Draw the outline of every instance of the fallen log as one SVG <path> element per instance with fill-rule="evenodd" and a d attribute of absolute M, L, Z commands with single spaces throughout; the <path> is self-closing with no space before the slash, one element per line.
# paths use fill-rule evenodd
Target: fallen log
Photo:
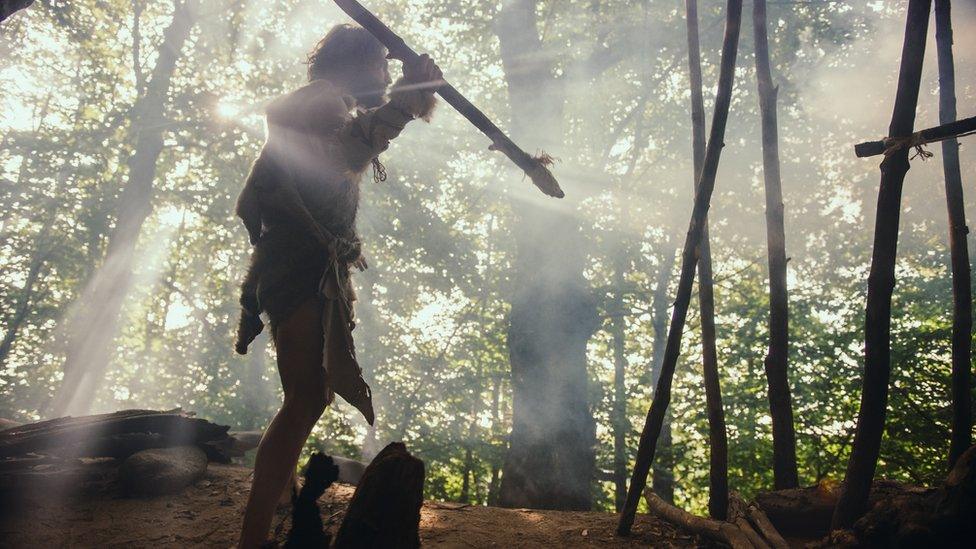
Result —
<path fill-rule="evenodd" d="M 644 496 L 651 513 L 671 523 L 697 535 L 728 545 L 733 549 L 752 549 L 756 547 L 745 533 L 737 526 L 731 523 L 696 516 L 681 509 L 669 504 L 650 491 L 645 491 Z M 767 547 L 763 545 L 759 547 Z"/>
<path fill-rule="evenodd" d="M 821 538 L 829 533 L 832 514 L 838 498 L 839 486 L 818 485 L 809 487 L 780 490 L 757 494 L 755 498 L 755 504 L 767 517 L 776 530 L 785 536 L 812 539 Z M 933 489 L 915 487 L 892 481 L 878 480 L 873 485 L 868 505 L 873 506 L 880 501 L 907 495 L 922 496 Z"/>
<path fill-rule="evenodd" d="M 732 493 L 729 497 L 727 517 L 727 521 L 736 526 L 746 537 L 753 546 L 759 549 L 768 549 L 772 547 L 766 540 L 754 527 L 748 518 L 746 502 L 737 494 Z"/>
<path fill-rule="evenodd" d="M 972 446 L 959 458 L 942 486 L 933 490 L 906 492 L 898 496 L 883 499 L 853 525 L 852 531 L 859 547 L 957 547 L 970 546 L 976 537 L 976 472 L 976 446 Z"/>
<path fill-rule="evenodd" d="M 228 427 L 215 424 L 176 409 L 171 411 L 128 410 L 112 413 L 78 417 L 66 417 L 24 425 L 0 431 L 0 458 L 10 458 L 34 454 L 55 455 L 63 457 L 105 457 L 124 458 L 143 449 L 190 445 L 198 446 L 205 452 L 210 460 L 227 463 L 232 455 L 239 455 L 233 449 L 235 440 L 228 435 Z"/>
<path fill-rule="evenodd" d="M 389 547 L 415 548 L 420 546 L 419 528 L 420 512 L 423 501 L 423 486 L 425 474 L 424 463 L 410 454 L 403 443 L 394 442 L 390 444 L 379 453 L 366 469 L 352 498 L 335 540 L 335 548 Z"/>
<path fill-rule="evenodd" d="M 760 509 L 756 503 L 750 502 L 746 507 L 746 515 L 755 528 L 774 549 L 788 549 L 789 545 L 779 532 L 773 525 L 764 512 Z"/>

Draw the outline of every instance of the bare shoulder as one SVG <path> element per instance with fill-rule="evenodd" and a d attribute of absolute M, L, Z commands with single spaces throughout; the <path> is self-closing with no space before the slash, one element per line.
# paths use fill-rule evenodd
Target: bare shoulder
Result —
<path fill-rule="evenodd" d="M 307 126 L 312 125 L 321 127 L 340 123 L 348 117 L 350 108 L 343 95 L 330 82 L 323 80 L 316 80 L 275 99 L 265 108 L 269 123 L 284 126 Z"/>

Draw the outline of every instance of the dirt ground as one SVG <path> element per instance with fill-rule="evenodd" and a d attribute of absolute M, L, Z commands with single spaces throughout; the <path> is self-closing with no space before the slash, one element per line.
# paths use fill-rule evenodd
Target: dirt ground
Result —
<path fill-rule="evenodd" d="M 249 485 L 250 469 L 238 466 L 211 464 L 205 477 L 177 495 L 147 499 L 130 499 L 119 497 L 117 488 L 110 482 L 84 496 L 62 497 L 54 490 L 39 490 L 12 505 L 8 501 L 0 515 L 0 547 L 127 547 L 230 547 L 235 543 Z M 614 535 L 617 515 L 597 512 L 567 512 L 506 509 L 426 501 L 422 511 L 421 536 L 424 547 L 695 547 L 698 540 L 648 516 L 638 516 L 631 538 L 619 538 Z M 326 528 L 333 533 L 337 530 L 353 487 L 335 484 L 319 501 Z M 287 508 L 281 508 L 274 524 L 277 540 L 283 541 L 289 527 Z"/>

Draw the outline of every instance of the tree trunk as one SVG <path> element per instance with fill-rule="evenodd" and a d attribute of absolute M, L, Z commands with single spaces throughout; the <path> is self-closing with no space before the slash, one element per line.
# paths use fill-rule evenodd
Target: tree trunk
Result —
<path fill-rule="evenodd" d="M 499 488 L 500 488 L 500 467 L 493 454 L 491 461 L 491 478 L 488 489 L 487 502 L 488 506 L 493 506 L 497 504 Z M 492 402 L 491 406 L 492 420 L 492 433 L 500 422 L 500 389 L 501 379 L 494 376 L 492 387 Z"/>
<path fill-rule="evenodd" d="M 972 419 L 971 384 L 971 366 L 972 310 L 971 277 L 967 241 L 968 228 L 966 224 L 963 191 L 959 157 L 959 144 L 957 138 L 942 141 L 943 165 L 949 222 L 949 240 L 951 260 L 953 292 L 952 363 L 952 405 L 953 415 L 948 464 L 950 469 L 971 444 Z M 940 124 L 946 124 L 956 120 L 956 108 L 954 66 L 952 48 L 951 5 L 949 0 L 935 0 L 936 40 L 938 57 L 940 100 L 939 104 Z"/>
<path fill-rule="evenodd" d="M 464 466 L 462 481 L 462 486 L 459 498 L 459 502 L 466 503 L 470 503 L 470 491 L 471 477 L 473 465 L 473 456 L 472 449 L 469 442 L 468 446 L 465 451 Z"/>
<path fill-rule="evenodd" d="M 152 187 L 158 158 L 162 152 L 165 126 L 164 111 L 169 85 L 182 49 L 195 22 L 196 0 L 188 0 L 175 5 L 173 19 L 165 30 L 157 61 L 144 95 L 137 100 L 133 108 L 131 131 L 136 137 L 135 149 L 127 162 L 128 179 L 119 199 L 116 223 L 110 235 L 103 264 L 81 296 L 81 309 L 69 320 L 67 356 L 63 367 L 64 379 L 50 411 L 51 416 L 85 413 L 90 407 L 105 369 L 111 359 L 121 308 L 130 288 L 136 260 L 136 245 L 143 224 L 151 212 Z"/>
<path fill-rule="evenodd" d="M 704 227 L 717 172 L 731 100 L 742 8 L 742 0 L 728 0 L 726 28 L 723 44 L 718 90 L 710 135 L 707 145 L 705 159 L 696 195 L 688 233 L 682 253 L 682 266 L 675 300 L 662 369 L 651 406 L 646 417 L 639 444 L 636 462 L 629 489 L 627 502 L 621 516 L 617 531 L 621 535 L 629 534 L 654 456 L 670 398 L 671 385 L 680 351 L 681 339 L 691 295 L 697 261 L 697 249 L 703 237 Z"/>
<path fill-rule="evenodd" d="M 669 283 L 675 261 L 675 250 L 669 240 L 663 248 L 652 303 L 652 324 L 654 335 L 652 346 L 651 382 L 655 387 L 659 379 L 663 363 L 667 331 L 667 315 L 670 304 Z M 654 462 L 652 484 L 653 492 L 668 504 L 674 504 L 674 478 L 673 469 L 674 457 L 671 453 L 672 437 L 670 421 L 670 414 L 665 414 L 659 445 L 661 456 Z"/>
<path fill-rule="evenodd" d="M 53 251 L 53 246 L 46 240 L 57 215 L 56 211 L 51 213 L 35 240 L 36 246 L 30 262 L 25 280 L 12 315 L 6 323 L 3 339 L 0 343 L 0 371 L 5 365 L 8 357 L 21 328 L 30 314 L 36 286 L 46 263 Z"/>
<path fill-rule="evenodd" d="M 698 252 L 699 300 L 701 320 L 703 377 L 709 426 L 710 472 L 709 512 L 711 517 L 722 521 L 726 517 L 728 506 L 728 487 L 727 438 L 718 371 L 715 329 L 713 280 L 707 217 L 703 221 L 702 237 Z M 697 192 L 705 155 L 705 119 L 703 99 L 697 7 L 697 0 L 686 0 L 686 13 L 692 122 L 694 171 L 694 187 Z"/>
<path fill-rule="evenodd" d="M 591 485 L 595 468 L 595 423 L 587 400 L 586 343 L 599 325 L 594 299 L 582 275 L 585 263 L 579 223 L 573 200 L 551 201 L 522 186 L 512 190 L 519 196 L 513 206 L 518 221 L 513 230 L 517 247 L 508 339 L 512 372 L 513 408 L 512 430 L 501 482 L 499 502 L 500 506 L 588 510 L 591 506 Z M 561 146 L 565 92 L 562 81 L 555 78 L 550 56 L 546 56 L 536 26 L 535 0 L 515 0 L 500 10 L 495 25 L 512 108 L 512 130 L 517 139 L 557 154 Z"/>
<path fill-rule="evenodd" d="M 614 373 L 612 423 L 614 442 L 614 453 L 613 472 L 615 488 L 615 510 L 620 511 L 626 499 L 627 466 L 628 462 L 626 436 L 630 429 L 626 411 L 627 398 L 625 380 L 626 367 L 625 344 L 625 317 L 623 295 L 626 261 L 621 251 L 616 260 L 613 289 L 614 294 L 609 308 L 611 319 L 612 350 L 614 366 Z"/>
<path fill-rule="evenodd" d="M 860 407 L 852 451 L 845 477 L 845 484 L 832 519 L 832 529 L 849 528 L 867 509 L 867 501 L 879 454 L 885 421 L 890 371 L 890 333 L 891 299 L 895 283 L 895 268 L 902 187 L 909 166 L 908 149 L 903 147 L 887 155 L 881 164 L 881 175 L 871 268 L 868 283 L 865 332 L 865 366 Z M 919 91 L 931 0 L 910 0 L 895 104 L 889 131 L 890 138 L 912 135 Z"/>
<path fill-rule="evenodd" d="M 774 485 L 777 490 L 798 487 L 795 435 L 790 389 L 788 379 L 788 317 L 787 260 L 785 247 L 784 209 L 780 171 L 777 113 L 776 108 L 777 90 L 772 81 L 769 58 L 766 16 L 766 0 L 754 0 L 753 11 L 755 58 L 761 121 L 766 209 L 766 218 L 770 300 L 769 331 L 769 344 L 765 364 L 773 438 Z"/>

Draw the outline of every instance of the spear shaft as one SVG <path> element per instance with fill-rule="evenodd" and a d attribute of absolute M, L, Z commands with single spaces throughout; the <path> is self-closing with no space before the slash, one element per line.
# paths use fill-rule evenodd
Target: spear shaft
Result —
<path fill-rule="evenodd" d="M 533 182 L 544 194 L 558 198 L 564 197 L 564 193 L 546 165 L 545 156 L 534 158 L 520 148 L 480 110 L 444 79 L 435 90 L 441 97 L 492 141 L 491 149 L 501 151 L 529 176 Z M 391 57 L 407 63 L 416 61 L 419 55 L 405 43 L 403 39 L 394 32 L 356 0 L 334 0 L 338 6 L 361 26 L 367 30 L 389 50 Z"/>

